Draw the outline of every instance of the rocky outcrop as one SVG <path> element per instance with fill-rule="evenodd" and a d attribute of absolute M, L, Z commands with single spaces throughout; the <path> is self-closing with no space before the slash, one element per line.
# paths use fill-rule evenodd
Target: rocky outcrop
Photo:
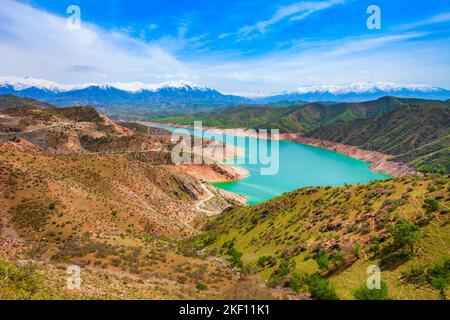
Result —
<path fill-rule="evenodd" d="M 177 165 L 176 167 L 179 171 L 187 173 L 199 180 L 211 183 L 224 182 L 234 181 L 242 179 L 249 176 L 249 172 L 242 168 L 226 164 L 220 164 L 216 164 L 208 165 L 205 164 L 201 165 Z"/>
<path fill-rule="evenodd" d="M 13 141 L 9 141 L 2 144 L 5 148 L 9 149 L 13 149 L 18 151 L 25 152 L 33 153 L 42 152 L 42 149 L 26 140 L 22 139 L 17 139 Z"/>

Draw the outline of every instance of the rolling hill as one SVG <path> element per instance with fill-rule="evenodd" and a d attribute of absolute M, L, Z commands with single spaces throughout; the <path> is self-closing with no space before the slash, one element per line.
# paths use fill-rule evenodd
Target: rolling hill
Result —
<path fill-rule="evenodd" d="M 226 128 L 234 128 L 238 127 L 260 129 L 279 129 L 283 133 L 289 133 L 308 132 L 326 124 L 335 123 L 340 123 L 365 118 L 373 118 L 403 106 L 412 105 L 428 105 L 445 108 L 448 107 L 448 102 L 433 100 L 398 98 L 394 97 L 384 97 L 376 100 L 358 103 L 348 103 L 326 104 L 319 103 L 295 104 L 291 106 L 270 107 L 262 106 L 236 106 L 208 112 L 195 113 L 186 115 L 154 117 L 153 121 L 189 125 L 193 125 L 194 120 L 203 121 L 203 126 L 214 126 Z"/>
<path fill-rule="evenodd" d="M 308 137 L 318 139 L 336 142 L 349 145 L 357 146 L 363 149 L 378 151 L 387 154 L 395 155 L 395 160 L 409 163 L 421 171 L 450 171 L 450 132 L 449 128 L 450 118 L 450 111 L 449 107 L 411 106 L 405 106 L 375 118 L 361 119 L 337 124 L 325 125 L 307 134 Z"/>
<path fill-rule="evenodd" d="M 203 229 L 203 234 L 192 239 L 193 245 L 211 255 L 227 259 L 244 273 L 256 273 L 264 279 L 269 287 L 282 288 L 291 288 L 304 298 L 323 299 L 442 299 L 450 295 L 450 258 L 448 250 L 450 245 L 449 202 L 449 182 L 446 177 L 430 176 L 426 178 L 410 177 L 361 185 L 340 187 L 308 188 L 283 195 L 260 205 L 233 209 L 210 221 Z M 370 266 L 379 266 L 381 270 L 382 290 L 367 290 L 366 283 Z"/>

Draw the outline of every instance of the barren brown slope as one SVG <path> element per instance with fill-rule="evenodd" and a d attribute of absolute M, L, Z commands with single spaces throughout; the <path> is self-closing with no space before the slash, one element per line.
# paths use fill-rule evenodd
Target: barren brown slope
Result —
<path fill-rule="evenodd" d="M 196 204 L 207 196 L 202 182 L 165 161 L 170 154 L 171 142 L 167 137 L 140 135 L 123 128 L 97 113 L 95 109 L 85 107 L 60 109 L 24 107 L 0 110 L 3 143 L 0 143 L 0 299 L 42 299 L 63 298 L 166 299 L 223 298 L 233 291 L 237 282 L 237 275 L 228 264 L 216 259 L 206 259 L 184 248 L 182 238 L 195 233 L 195 227 L 203 215 L 195 210 Z M 65 271 L 69 264 L 76 264 L 82 268 L 83 285 L 80 291 L 69 291 L 66 286 L 67 275 Z"/>

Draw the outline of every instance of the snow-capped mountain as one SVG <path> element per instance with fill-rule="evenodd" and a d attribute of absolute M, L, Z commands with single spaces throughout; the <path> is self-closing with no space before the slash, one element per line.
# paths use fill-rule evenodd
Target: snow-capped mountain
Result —
<path fill-rule="evenodd" d="M 131 93 L 135 93 L 143 91 L 156 91 L 167 88 L 171 88 L 191 90 L 208 90 L 208 88 L 198 86 L 187 81 L 172 81 L 156 84 L 147 84 L 140 82 L 134 82 L 126 83 L 122 82 L 101 84 L 90 83 L 75 85 L 69 85 L 59 84 L 55 82 L 39 79 L 27 77 L 28 78 L 10 77 L 0 77 L 0 87 L 4 87 L 8 86 L 13 87 L 15 91 L 20 91 L 33 88 L 56 93 L 85 89 L 91 87 L 96 87 L 103 89 L 114 88 Z"/>
<path fill-rule="evenodd" d="M 336 85 L 332 85 L 324 86 L 326 85 L 306 86 L 295 89 L 287 93 L 296 93 L 300 94 L 313 93 L 331 93 L 337 95 L 341 94 L 356 93 L 373 93 L 379 91 L 390 92 L 394 92 L 403 90 L 407 89 L 413 91 L 428 92 L 437 91 L 439 88 L 423 85 L 405 85 L 403 86 L 392 83 L 375 82 L 371 83 L 354 83 L 340 86 Z"/>
<path fill-rule="evenodd" d="M 96 107 L 107 113 L 117 109 L 130 108 L 136 108 L 144 110 L 160 110 L 197 109 L 249 102 L 250 100 L 245 98 L 231 95 L 226 95 L 210 88 L 198 86 L 186 81 L 174 81 L 157 84 L 146 84 L 142 82 L 98 84 L 91 83 L 78 85 L 62 85 L 54 82 L 32 78 L 0 77 L 0 94 L 12 94 L 22 97 L 34 98 L 60 106 L 88 105 Z"/>
<path fill-rule="evenodd" d="M 446 100 L 450 98 L 450 90 L 424 85 L 399 85 L 391 83 L 376 82 L 372 83 L 356 83 L 345 85 L 326 85 L 306 86 L 272 95 L 256 94 L 246 94 L 245 97 L 237 94 L 223 94 L 216 90 L 205 87 L 198 86 L 186 81 L 174 81 L 157 84 L 147 84 L 140 82 L 122 83 L 124 82 L 100 84 L 90 83 L 74 85 L 65 85 L 41 79 L 10 77 L 0 77 L 0 94 L 12 94 L 22 97 L 33 98 L 59 106 L 90 105 L 98 108 L 108 114 L 125 111 L 131 109 L 145 111 L 166 111 L 179 112 L 183 110 L 190 111 L 246 103 L 260 104 L 287 101 L 326 101 L 345 102 L 374 100 L 384 96 L 393 96 L 407 98 L 418 98 Z"/>
<path fill-rule="evenodd" d="M 394 96 L 408 98 L 450 99 L 450 91 L 442 88 L 424 85 L 398 85 L 393 83 L 373 82 L 371 83 L 355 83 L 344 85 L 326 85 L 304 86 L 293 90 L 287 91 L 261 99 L 266 102 L 287 101 L 361 101 L 377 99 L 384 96 Z"/>

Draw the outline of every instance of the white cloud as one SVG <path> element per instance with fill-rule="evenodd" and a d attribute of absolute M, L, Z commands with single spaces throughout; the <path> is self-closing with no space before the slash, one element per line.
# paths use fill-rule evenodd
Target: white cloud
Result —
<path fill-rule="evenodd" d="M 107 31 L 83 21 L 81 31 L 66 29 L 65 18 L 10 0 L 2 0 L 0 15 L 0 76 L 13 76 L 41 78 L 67 84 L 133 82 L 155 83 L 176 80 L 187 80 L 203 86 L 208 86 L 226 92 L 274 92 L 307 85 L 374 81 L 404 83 L 421 83 L 449 87 L 450 61 L 450 39 L 424 40 L 425 32 L 392 32 L 377 36 L 351 37 L 329 41 L 303 40 L 286 45 L 285 49 L 255 57 L 241 57 L 236 52 L 212 53 L 198 49 L 206 40 L 200 36 L 188 38 L 182 27 L 178 38 L 165 37 L 150 43 L 134 38 L 119 30 Z M 283 19 L 298 19 L 307 12 L 313 12 L 312 8 L 302 9 L 291 7 L 280 11 L 260 26 L 264 30 Z M 197 55 L 179 57 L 174 56 L 181 46 L 189 46 Z M 442 21 L 446 16 L 439 16 L 431 21 Z M 330 0 L 313 3 L 330 3 Z M 231 36 L 225 33 L 223 37 Z"/>
<path fill-rule="evenodd" d="M 358 52 L 370 50 L 376 50 L 387 45 L 404 41 L 423 37 L 429 34 L 424 32 L 412 32 L 410 33 L 400 34 L 396 34 L 381 36 L 373 37 L 353 38 L 349 38 L 345 40 L 347 41 L 334 43 L 330 41 L 328 43 L 330 49 L 328 52 L 329 55 L 338 56 L 343 56 Z"/>
<path fill-rule="evenodd" d="M 238 33 L 247 36 L 254 32 L 264 33 L 267 32 L 268 28 L 277 23 L 287 18 L 291 21 L 296 21 L 304 19 L 314 13 L 331 7 L 345 2 L 345 0 L 326 0 L 317 2 L 309 1 L 303 1 L 295 3 L 290 5 L 279 7 L 272 17 L 266 20 L 260 21 L 253 25 L 247 26 L 241 28 Z"/>
<path fill-rule="evenodd" d="M 191 65 L 195 73 L 199 75 L 205 84 L 227 92 L 251 92 L 255 91 L 272 92 L 282 91 L 304 85 L 324 84 L 329 85 L 356 82 L 390 82 L 406 84 L 413 83 L 423 83 L 450 88 L 449 70 L 450 66 L 447 58 L 450 54 L 450 41 L 423 41 L 421 37 L 422 33 L 407 33 L 409 34 L 359 38 L 351 37 L 334 41 L 316 42 L 311 46 L 304 45 L 295 52 L 278 52 L 257 58 L 241 59 L 219 63 L 206 60 L 196 65 Z"/>
<path fill-rule="evenodd" d="M 417 28 L 430 25 L 448 22 L 450 21 L 450 12 L 446 12 L 441 14 L 440 14 L 424 20 L 418 21 L 411 23 L 402 25 L 396 29 L 400 30 L 408 30 Z"/>
<path fill-rule="evenodd" d="M 139 80 L 152 82 L 157 79 L 146 75 L 157 74 L 174 74 L 187 73 L 185 65 L 167 51 L 156 45 L 131 38 L 124 33 L 116 31 L 106 31 L 96 26 L 83 21 L 81 30 L 69 30 L 66 26 L 66 19 L 12 0 L 3 0 L 0 15 L 0 73 L 4 75 L 32 76 L 42 78 L 49 78 L 62 82 L 74 82 L 97 81 L 106 78 L 110 81 Z M 72 66 L 89 66 L 89 70 L 85 68 L 72 68 Z M 74 72 L 72 71 L 88 71 L 101 70 L 101 72 Z M 130 79 L 138 77 L 141 79 Z"/>

